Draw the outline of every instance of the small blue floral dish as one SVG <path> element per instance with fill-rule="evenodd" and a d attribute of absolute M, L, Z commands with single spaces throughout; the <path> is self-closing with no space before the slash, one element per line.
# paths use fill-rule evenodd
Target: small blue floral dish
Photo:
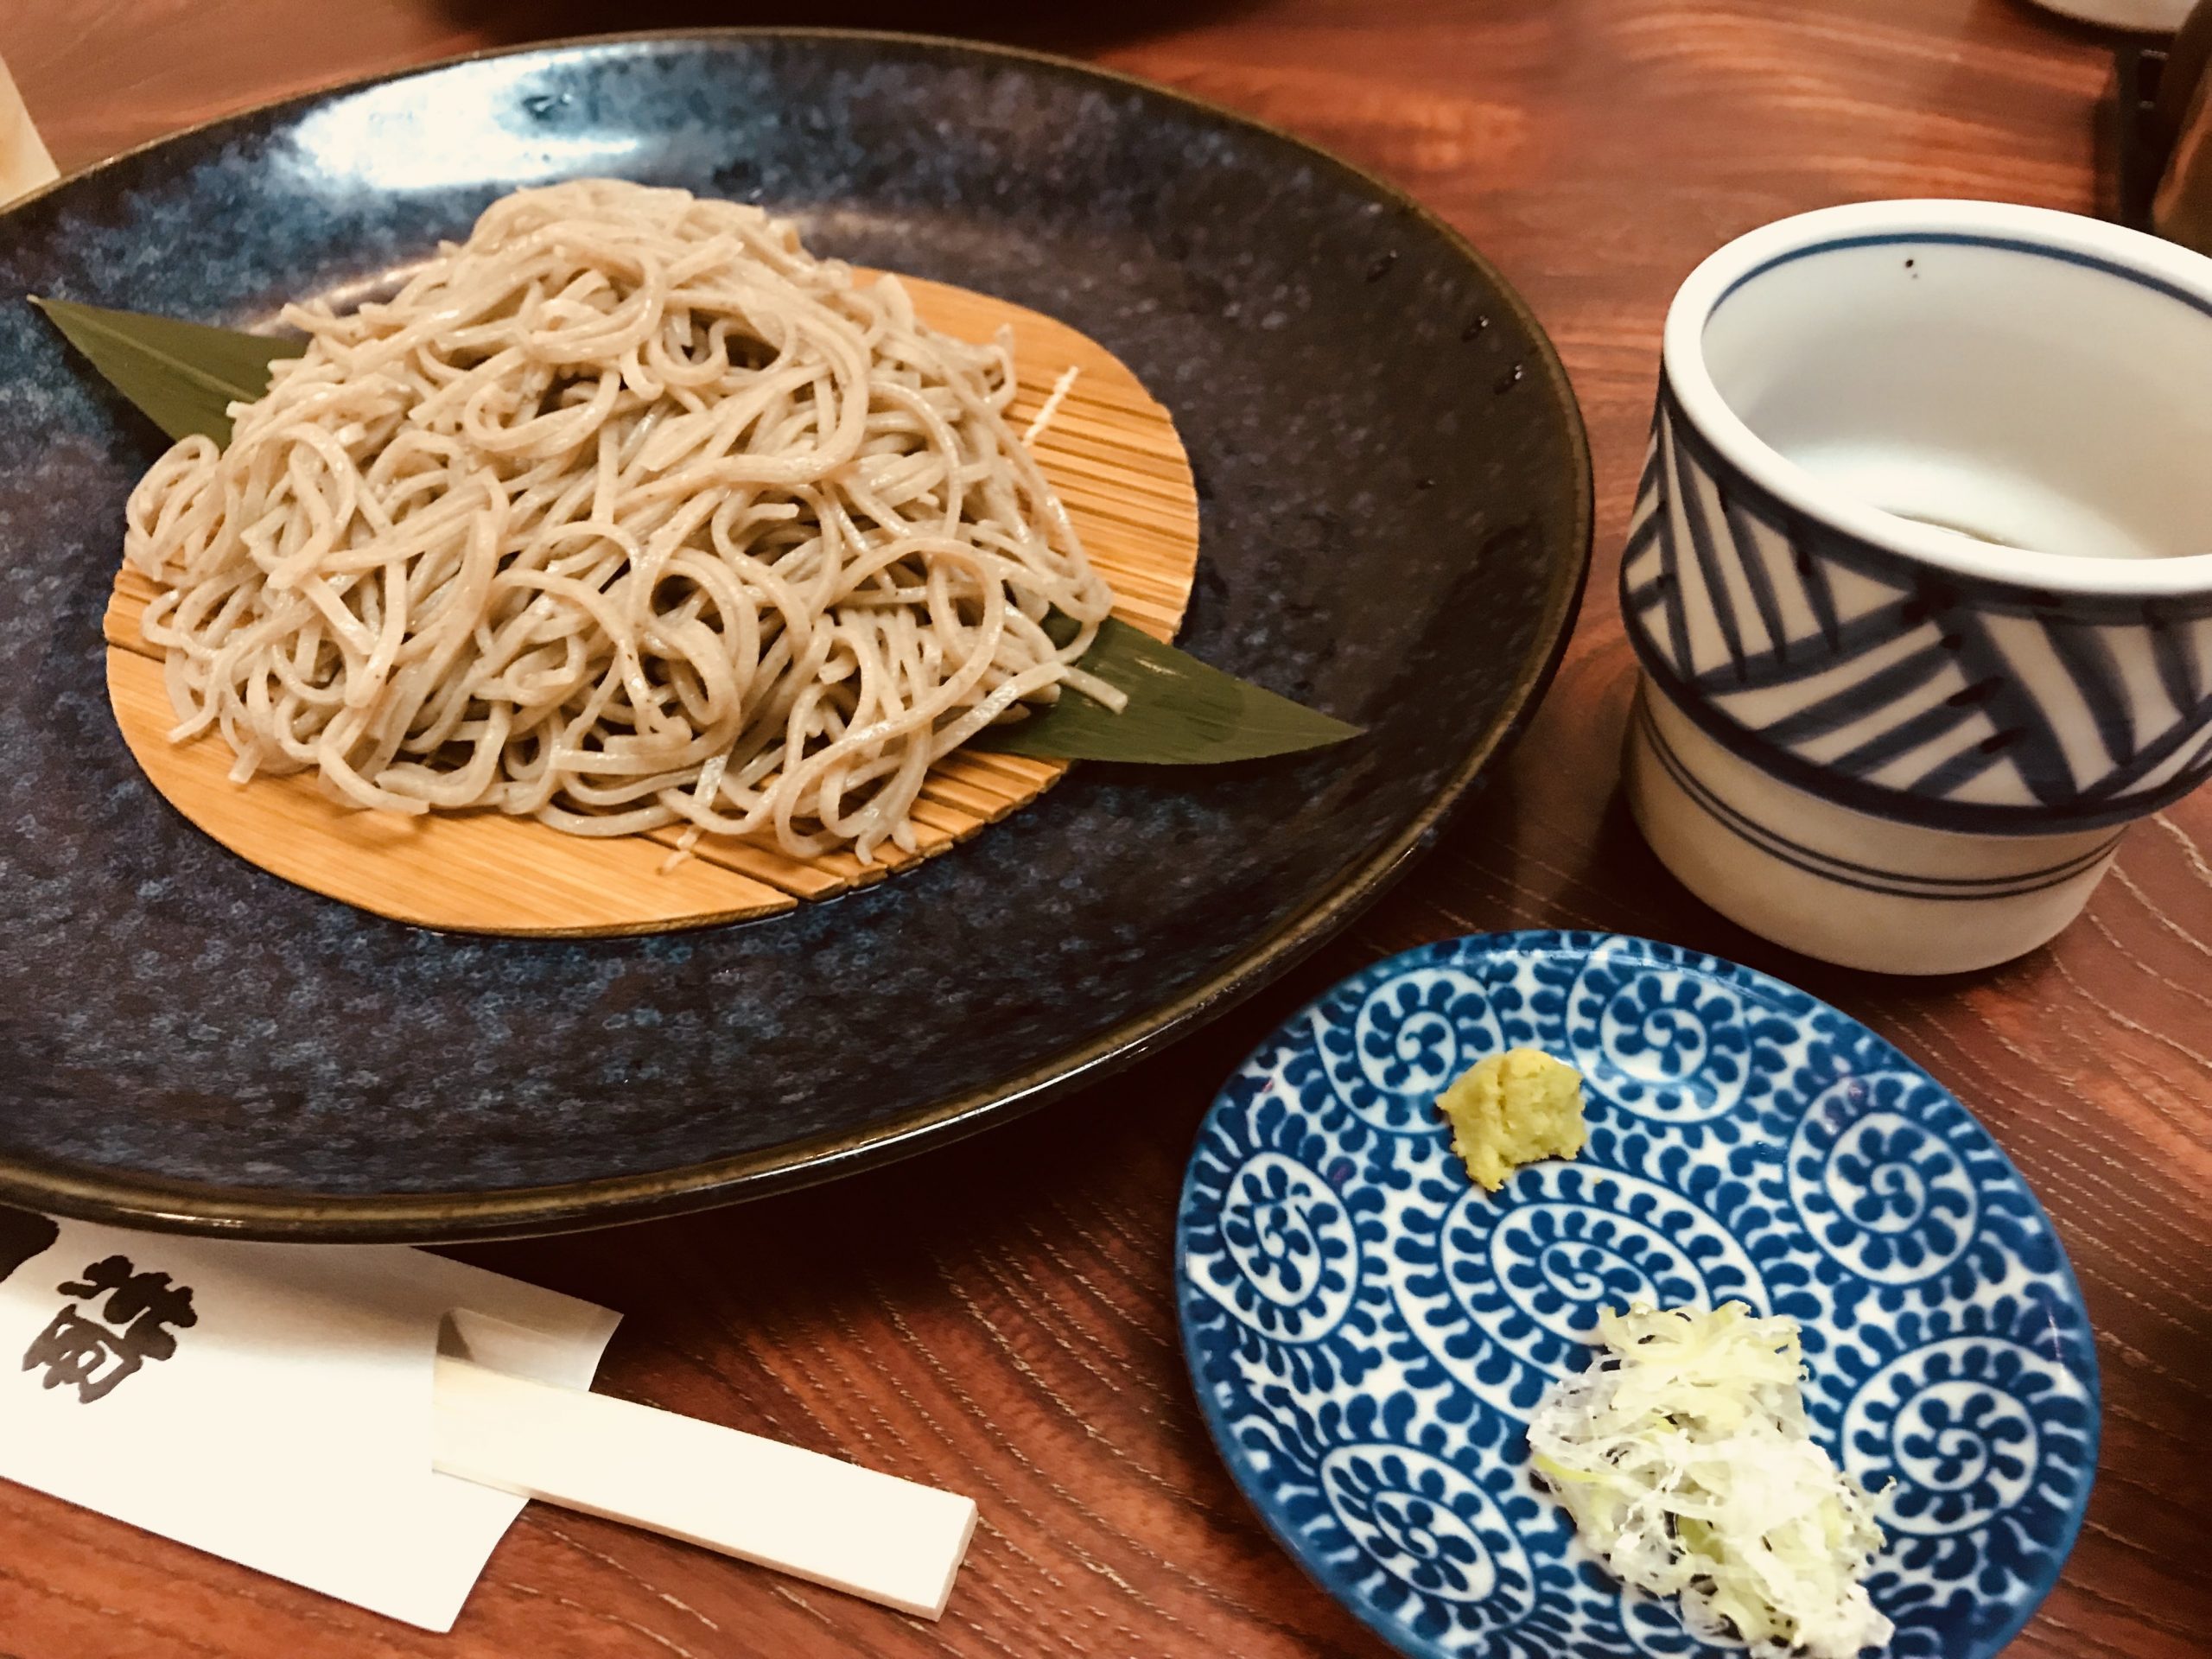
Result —
<path fill-rule="evenodd" d="M 1596 1312 L 1640 1300 L 1663 1306 L 1737 1301 L 1798 1321 L 1809 1374 L 1805 1397 L 1819 1440 L 1881 1500 L 1887 1542 L 1867 1583 L 1903 1659 L 1991 1659 L 2024 1624 L 2054 1583 L 2077 1532 L 2096 1468 L 2101 1408 L 2092 1334 L 2066 1255 L 2037 1199 L 1996 1142 L 1955 1099 L 1888 1043 L 1835 1009 L 1759 973 L 1660 943 L 1585 932 L 1526 932 L 1442 941 L 1356 974 L 1287 1022 L 1230 1079 L 1205 1122 L 1187 1172 L 1179 1223 L 1182 1338 L 1208 1426 L 1238 1484 L 1284 1545 L 1325 1587 L 1401 1652 L 1427 1659 L 1692 1659 L 1717 1650 L 1685 1632 L 1673 1604 L 1623 1590 L 1577 1542 L 1564 1512 L 1529 1478 L 1524 1422 L 1550 1382 L 1586 1364 Z M 1470 1183 L 1431 1104 L 1445 1084 L 1487 1054 L 1522 1044 L 1546 1049 L 1585 1073 L 1590 1141 L 1580 1159 L 1525 1166 L 1493 1196 Z"/>

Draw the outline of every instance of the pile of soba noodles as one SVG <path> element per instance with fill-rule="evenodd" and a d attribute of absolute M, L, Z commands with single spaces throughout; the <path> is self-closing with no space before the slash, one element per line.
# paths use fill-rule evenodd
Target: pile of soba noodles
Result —
<path fill-rule="evenodd" d="M 343 801 L 404 813 L 493 809 L 581 835 L 614 836 L 676 823 L 775 840 L 793 855 L 914 845 L 910 811 L 933 759 L 1071 684 L 1118 707 L 1119 695 L 1074 668 L 1113 600 L 1005 411 L 1015 391 L 1009 336 L 975 346 L 924 327 L 894 279 L 859 286 L 847 266 L 807 255 L 792 228 L 753 207 L 615 181 L 584 181 L 506 196 L 383 303 L 286 311 L 309 340 L 257 403 L 237 407 L 231 443 L 187 437 L 154 466 L 130 498 L 125 556 L 156 582 L 143 636 L 164 652 L 180 742 L 214 728 L 237 756 L 234 778 L 311 771 Z M 1055 609 L 1081 626 L 1058 645 L 1044 626 Z"/>

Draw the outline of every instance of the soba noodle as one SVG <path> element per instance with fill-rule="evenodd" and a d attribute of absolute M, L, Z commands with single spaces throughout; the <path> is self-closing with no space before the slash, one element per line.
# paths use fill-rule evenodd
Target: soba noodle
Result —
<path fill-rule="evenodd" d="M 286 310 L 309 340 L 256 404 L 238 407 L 229 446 L 188 437 L 157 461 L 130 496 L 125 553 L 161 589 L 144 613 L 144 638 L 163 650 L 180 742 L 213 728 L 236 754 L 235 778 L 310 771 L 346 803 L 403 813 L 495 809 L 582 835 L 617 836 L 674 823 L 775 840 L 794 856 L 915 844 L 910 812 L 931 763 L 989 725 L 1073 683 L 1118 707 L 1119 696 L 1073 667 L 1113 603 L 1059 503 L 1004 416 L 1015 389 L 1010 337 L 974 346 L 925 327 L 895 279 L 857 286 L 848 266 L 808 256 L 792 229 L 753 207 L 616 181 L 584 181 L 505 197 L 384 303 Z M 1053 609 L 1080 625 L 1060 645 L 1046 631 Z"/>

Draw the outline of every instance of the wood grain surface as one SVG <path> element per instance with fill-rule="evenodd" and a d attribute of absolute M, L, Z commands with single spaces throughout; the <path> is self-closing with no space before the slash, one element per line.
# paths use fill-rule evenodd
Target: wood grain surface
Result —
<path fill-rule="evenodd" d="M 1661 320 L 1672 288 L 1718 242 L 1778 214 L 1854 198 L 1969 194 L 2084 211 L 2098 201 L 2094 111 L 2110 61 L 2100 39 L 2008 0 L 1149 0 L 1071 9 L 945 3 L 599 6 L 515 0 L 6 0 L 0 47 L 64 168 L 267 96 L 485 43 L 652 22 L 830 21 L 933 27 L 1071 51 L 1181 86 L 1304 133 L 1410 188 L 1497 258 L 1555 334 L 1586 405 L 1598 460 L 1599 558 L 1573 648 L 1539 720 L 1495 784 L 1393 895 L 1287 981 L 1144 1067 L 1004 1130 L 839 1185 L 664 1225 L 465 1252 L 472 1260 L 625 1309 L 604 1389 L 972 1492 L 984 1527 L 944 1621 L 931 1626 L 606 1523 L 532 1508 L 512 1532 L 450 1637 L 416 1633 L 12 1487 L 0 1486 L 0 1652 L 21 1659 L 521 1655 L 721 1659 L 728 1656 L 1380 1656 L 1382 1647 L 1305 1580 L 1242 1504 L 1204 1437 L 1175 1340 L 1169 1239 L 1180 1171 L 1198 1119 L 1222 1077 L 1298 1001 L 1380 955 L 1452 932 L 1559 924 L 1651 933 L 1776 971 L 1866 1019 L 1959 1092 L 2024 1168 L 2068 1242 L 2099 1331 L 2105 1394 L 2104 1465 L 2065 1580 L 2012 1652 L 2035 1659 L 2177 1659 L 2212 1644 L 2212 791 L 2137 827 L 2086 917 L 2053 947 L 1991 974 L 1908 984 L 1820 968 L 1743 935 L 1676 888 L 1637 839 L 1615 791 L 1631 660 L 1614 613 L 1613 569 L 1647 425 Z"/>
<path fill-rule="evenodd" d="M 178 718 L 166 687 L 162 652 L 144 639 L 141 620 L 157 588 L 143 569 L 121 563 L 104 620 L 110 702 L 127 745 L 156 789 L 192 823 L 251 863 L 302 887 L 405 923 L 489 934 L 581 936 L 652 932 L 768 915 L 867 885 L 950 849 L 1035 799 L 1065 774 L 1068 762 L 960 750 L 936 760 L 912 810 L 914 850 L 887 844 L 866 865 L 846 849 L 798 858 L 779 849 L 772 836 L 702 835 L 675 823 L 639 835 L 600 838 L 570 836 L 531 820 L 491 814 L 407 816 L 361 810 L 339 800 L 307 772 L 232 782 L 233 751 L 212 731 L 181 746 L 168 741 Z M 1033 310 L 963 288 L 909 276 L 906 286 L 924 322 L 971 342 L 1013 331 L 1017 392 L 1005 411 L 1014 434 L 1027 435 L 1049 404 L 1052 416 L 1029 443 L 1098 570 L 1115 589 L 1115 615 L 1160 639 L 1173 640 L 1188 605 L 1198 556 L 1198 509 L 1192 468 L 1171 415 L 1118 359 L 1076 329 Z"/>

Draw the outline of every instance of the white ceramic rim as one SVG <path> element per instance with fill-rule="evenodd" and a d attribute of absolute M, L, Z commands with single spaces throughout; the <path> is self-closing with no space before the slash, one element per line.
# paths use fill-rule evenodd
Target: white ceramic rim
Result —
<path fill-rule="evenodd" d="M 2002 237 L 2126 268 L 2188 293 L 2212 312 L 2212 259 L 2150 235 L 2095 219 L 2053 210 L 1967 200 L 1925 199 L 1866 202 L 1818 210 L 1771 222 L 1724 245 L 1699 265 L 1676 293 L 1665 322 L 1662 359 L 1665 381 L 1692 425 L 1728 462 L 1786 504 L 1856 539 L 1966 576 L 2077 594 L 2177 595 L 2212 591 L 2212 553 L 2160 558 L 2117 559 L 2001 549 L 1891 515 L 1825 483 L 1758 438 L 1720 396 L 1705 362 L 1702 337 L 1716 307 L 1738 280 L 1783 256 L 1844 238 L 1944 233 Z"/>

